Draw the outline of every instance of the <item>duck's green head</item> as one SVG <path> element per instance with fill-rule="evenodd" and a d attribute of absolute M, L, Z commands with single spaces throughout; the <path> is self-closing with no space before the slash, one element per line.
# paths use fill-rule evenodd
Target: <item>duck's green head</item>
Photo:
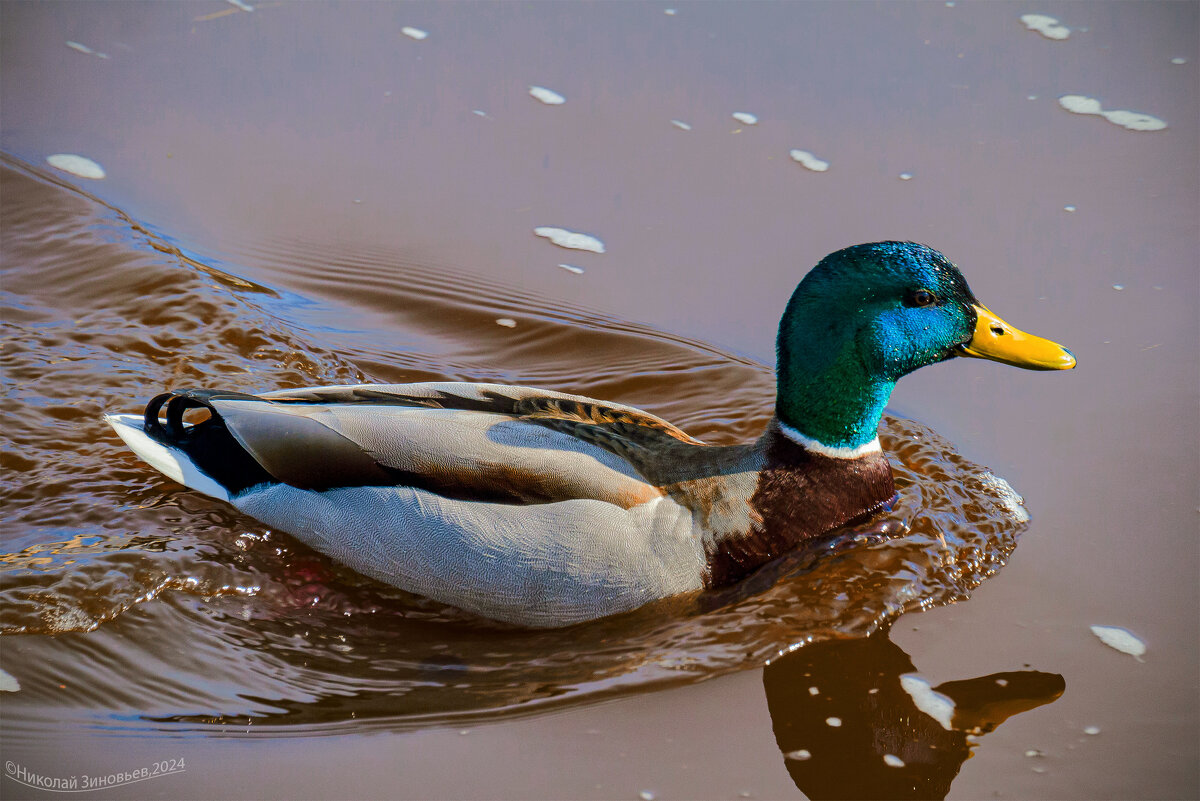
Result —
<path fill-rule="evenodd" d="M 939 252 L 912 242 L 881 242 L 850 247 L 827 256 L 798 284 L 782 319 L 777 342 L 778 382 L 777 413 L 781 421 L 808 438 L 830 448 L 856 448 L 873 441 L 884 406 L 897 380 L 917 368 L 960 355 L 986 358 L 1031 369 L 1070 369 L 1076 360 L 1064 347 L 1013 328 L 979 304 L 959 270 Z"/>

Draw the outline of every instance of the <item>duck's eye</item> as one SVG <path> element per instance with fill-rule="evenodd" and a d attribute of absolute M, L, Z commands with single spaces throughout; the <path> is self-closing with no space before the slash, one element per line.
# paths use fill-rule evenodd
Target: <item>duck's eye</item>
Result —
<path fill-rule="evenodd" d="M 923 307 L 935 304 L 937 300 L 936 296 L 931 292 L 925 289 L 918 289 L 910 296 L 909 301 L 911 305 L 918 307 Z"/>

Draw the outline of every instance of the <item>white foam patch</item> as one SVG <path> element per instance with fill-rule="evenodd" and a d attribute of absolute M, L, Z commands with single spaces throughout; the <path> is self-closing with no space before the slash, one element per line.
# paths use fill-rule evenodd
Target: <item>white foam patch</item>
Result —
<path fill-rule="evenodd" d="M 1133 656 L 1140 661 L 1147 649 L 1143 641 L 1124 628 L 1111 626 L 1093 625 L 1089 629 L 1105 644 L 1119 651 Z"/>
<path fill-rule="evenodd" d="M 756 115 L 745 112 L 736 112 L 731 115 L 734 119 L 746 125 L 754 125 L 758 123 L 758 119 Z"/>
<path fill-rule="evenodd" d="M 602 241 L 595 237 L 584 233 L 574 232 L 562 228 L 543 226 L 534 229 L 535 235 L 548 239 L 553 243 L 565 248 L 589 251 L 599 253 L 605 253 L 605 247 Z"/>
<path fill-rule="evenodd" d="M 401 28 L 401 34 L 418 41 L 426 39 L 429 35 L 427 31 L 415 27 L 405 26 Z"/>
<path fill-rule="evenodd" d="M 1056 40 L 1063 40 L 1069 37 L 1070 29 L 1062 24 L 1055 18 L 1040 14 L 1025 14 L 1020 17 L 1021 22 L 1030 30 L 1035 31 L 1049 39 Z"/>
<path fill-rule="evenodd" d="M 20 685 L 17 679 L 6 671 L 0 668 L 0 691 L 9 692 L 16 692 L 20 690 Z"/>
<path fill-rule="evenodd" d="M 564 96 L 552 90 L 538 86 L 531 86 L 529 89 L 529 94 L 544 104 L 553 105 L 563 104 L 566 100 Z"/>
<path fill-rule="evenodd" d="M 1100 102 L 1094 98 L 1080 95 L 1062 95 L 1058 101 L 1060 106 L 1071 113 L 1100 116 L 1112 123 L 1133 131 L 1155 131 L 1164 129 L 1168 127 L 1166 122 L 1160 119 L 1144 113 L 1124 110 L 1104 110 Z"/>
<path fill-rule="evenodd" d="M 688 131 L 692 130 L 692 126 L 685 122 L 675 119 L 671 119 L 671 124 L 681 130 Z"/>
<path fill-rule="evenodd" d="M 49 156 L 46 160 L 51 166 L 79 177 L 97 180 L 105 178 L 106 174 L 101 165 L 88 158 L 73 154 L 56 154 Z"/>
<path fill-rule="evenodd" d="M 220 500 L 229 501 L 228 491 L 202 471 L 182 452 L 168 447 L 150 438 L 143 429 L 143 420 L 141 415 L 105 415 L 104 418 L 135 454 L 169 478 L 192 489 Z"/>
<path fill-rule="evenodd" d="M 823 172 L 828 170 L 830 165 L 829 162 L 822 160 L 809 151 L 794 149 L 789 154 L 792 159 L 803 166 L 812 171 Z"/>
<path fill-rule="evenodd" d="M 956 704 L 946 695 L 934 691 L 928 681 L 915 674 L 902 674 L 900 678 L 901 687 L 911 696 L 917 708 L 934 719 L 946 730 L 953 730 L 952 722 Z"/>

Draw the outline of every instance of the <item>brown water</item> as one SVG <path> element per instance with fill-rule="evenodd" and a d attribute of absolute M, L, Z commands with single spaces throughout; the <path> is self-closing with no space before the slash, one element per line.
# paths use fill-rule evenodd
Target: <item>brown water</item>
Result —
<path fill-rule="evenodd" d="M 596 5 L 263 5 L 250 14 L 224 4 L 8 4 L 1 11 L 5 524 L 0 569 L 0 660 L 22 689 L 3 698 L 4 797 L 47 796 L 17 779 L 101 775 L 184 760 L 185 771 L 95 793 L 144 796 L 659 797 L 1189 797 L 1197 794 L 1197 481 L 1198 14 L 1196 5 L 812 4 Z M 98 415 L 132 410 L 161 387 L 208 383 L 245 391 L 345 381 L 489 380 L 545 386 L 641 406 L 717 443 L 751 438 L 770 414 L 773 323 L 806 267 L 837 246 L 886 238 L 923 239 L 958 261 L 981 299 L 1015 324 L 1067 343 L 1082 365 L 1071 375 L 1029 374 L 992 364 L 950 363 L 905 380 L 882 432 L 903 491 L 888 543 L 846 542 L 837 554 L 795 556 L 722 598 L 686 597 L 567 631 L 530 634 L 488 624 L 365 580 L 219 504 L 172 485 L 124 451 Z M 1166 131 L 1136 132 L 1056 106 L 1065 92 L 1164 118 Z M 917 710 L 897 677 L 917 671 L 958 703 L 952 732 Z M 605 255 L 562 250 L 531 234 L 538 224 L 590 231 L 607 242 Z M 1149 644 L 1144 663 L 1103 646 L 1088 625 L 1124 625 Z M 106 179 L 87 182 L 44 164 L 55 152 L 79 152 L 104 164 Z M 1067 41 L 1045 40 L 1017 20 L 1036 9 L 1074 28 Z M 1034 518 L 1027 524 L 982 462 L 1013 483 Z M 787 157 L 794 146 L 831 161 L 828 173 L 809 172 Z M 566 105 L 545 107 L 525 93 L 535 83 L 567 95 Z M 401 35 L 404 24 L 429 30 L 424 42 Z M 759 114 L 758 126 L 737 124 L 731 111 Z"/>

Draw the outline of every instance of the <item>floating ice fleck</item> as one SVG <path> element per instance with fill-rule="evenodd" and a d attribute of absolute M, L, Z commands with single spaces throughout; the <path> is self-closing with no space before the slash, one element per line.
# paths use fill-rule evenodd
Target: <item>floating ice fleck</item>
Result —
<path fill-rule="evenodd" d="M 1096 726 L 1088 726 L 1082 731 L 1087 735 L 1092 736 L 1097 735 L 1101 732 L 1100 728 Z"/>
<path fill-rule="evenodd" d="M 471 112 L 474 114 L 481 117 L 488 117 L 487 113 L 478 109 L 476 109 Z"/>
<path fill-rule="evenodd" d="M 746 112 L 736 112 L 731 115 L 737 121 L 747 125 L 753 125 L 757 124 L 758 120 L 757 116 Z"/>
<path fill-rule="evenodd" d="M 839 727 L 843 724 L 840 718 L 831 716 L 827 718 L 825 722 L 832 727 Z"/>
<path fill-rule="evenodd" d="M 692 126 L 685 122 L 673 118 L 670 122 L 674 126 L 682 130 L 687 131 L 692 130 Z"/>
<path fill-rule="evenodd" d="M 254 12 L 254 7 L 240 0 L 226 0 L 227 3 L 243 11 L 250 12 Z"/>
<path fill-rule="evenodd" d="M 1129 130 L 1140 131 L 1152 131 L 1161 130 L 1167 127 L 1167 123 L 1160 119 L 1144 113 L 1121 110 L 1104 111 L 1098 100 L 1080 95 L 1064 95 L 1059 98 L 1059 105 L 1072 113 L 1098 115 Z"/>
<path fill-rule="evenodd" d="M 917 708 L 934 719 L 947 730 L 952 730 L 952 722 L 955 706 L 953 700 L 945 695 L 934 691 L 928 681 L 915 674 L 902 674 L 900 678 L 901 687 L 911 696 Z"/>
<path fill-rule="evenodd" d="M 820 159 L 810 152 L 804 150 L 794 149 L 790 151 L 790 157 L 795 161 L 810 170 L 820 172 L 827 171 L 830 165 L 829 162 Z"/>
<path fill-rule="evenodd" d="M 946 7 L 951 7 L 951 8 L 956 6 L 956 2 L 953 0 L 948 0 L 944 3 Z"/>
<path fill-rule="evenodd" d="M 908 181 L 912 179 L 913 175 L 910 173 L 904 172 L 906 173 L 902 173 L 898 176 L 900 180 Z"/>
<path fill-rule="evenodd" d="M 815 686 L 811 686 L 807 689 L 810 695 L 815 696 L 819 694 L 819 688 Z"/>
<path fill-rule="evenodd" d="M 1027 14 L 1020 17 L 1021 22 L 1030 30 L 1037 31 L 1047 38 L 1055 40 L 1062 40 L 1068 38 L 1070 32 L 1069 28 L 1060 24 L 1055 18 L 1039 14 Z"/>
<path fill-rule="evenodd" d="M 1183 57 L 1171 58 L 1171 63 L 1175 65 L 1182 65 L 1187 63 L 1187 59 Z"/>
<path fill-rule="evenodd" d="M 515 328 L 517 324 L 516 321 L 511 318 L 498 318 L 494 321 L 499 325 L 508 328 Z"/>
<path fill-rule="evenodd" d="M 790 760 L 801 761 L 807 760 L 811 758 L 811 753 L 806 749 L 797 749 L 784 754 L 785 758 Z"/>
<path fill-rule="evenodd" d="M 1059 103 L 1061 107 L 1073 113 L 1082 114 L 1100 114 L 1102 111 L 1102 106 L 1098 100 L 1084 96 L 1078 95 L 1064 95 L 1059 97 Z"/>
<path fill-rule="evenodd" d="M 883 762 L 890 767 L 900 768 L 906 766 L 903 760 L 897 756 L 890 754 L 885 754 L 883 757 Z"/>
<path fill-rule="evenodd" d="M 1108 642 L 1105 638 L 1107 636 L 1112 636 L 1107 634 L 1102 634 L 1096 630 L 1099 628 L 1106 628 L 1093 626 L 1092 631 L 1098 635 L 1103 641 Z M 1121 284 L 1112 284 L 1112 289 L 1119 291 L 1123 291 L 1125 287 Z M 1114 644 L 1113 647 L 1117 647 Z"/>
<path fill-rule="evenodd" d="M 677 12 L 675 8 L 669 8 L 664 10 L 664 14 L 671 16 L 675 16 Z"/>
<path fill-rule="evenodd" d="M 1029 94 L 1031 95 L 1027 95 L 1027 100 L 1034 101 L 1035 99 L 1036 101 L 1038 96 L 1033 94 Z"/>
<path fill-rule="evenodd" d="M 655 797 L 656 797 L 654 793 L 648 790 L 644 790 L 639 793 L 639 798 L 643 801 L 654 801 Z"/>
<path fill-rule="evenodd" d="M 1156 131 L 1167 127 L 1167 122 L 1147 114 L 1123 110 L 1103 111 L 1101 116 L 1113 123 L 1121 126 L 1129 130 L 1140 131 Z"/>
<path fill-rule="evenodd" d="M 1074 205 L 1067 205 L 1063 207 L 1065 212 L 1074 213 L 1078 208 Z"/>
<path fill-rule="evenodd" d="M 552 105 L 557 105 L 565 103 L 565 97 L 558 93 L 546 88 L 538 86 L 531 86 L 528 91 L 534 98 L 545 104 Z"/>
<path fill-rule="evenodd" d="M 418 41 L 426 39 L 429 35 L 427 31 L 417 28 L 409 26 L 405 26 L 401 28 L 401 34 Z"/>
<path fill-rule="evenodd" d="M 559 263 L 558 266 L 563 269 L 574 274 L 579 275 L 583 274 L 585 272 L 584 268 L 568 264 L 563 263 Z"/>
<path fill-rule="evenodd" d="M 554 227 L 539 227 L 534 229 L 535 235 L 549 239 L 555 244 L 565 248 L 584 250 L 599 253 L 605 253 L 605 247 L 602 241 L 597 238 L 587 234 L 572 232 L 565 229 Z"/>
<path fill-rule="evenodd" d="M 1146 646 L 1141 640 L 1127 630 L 1119 627 L 1109 626 L 1093 625 L 1089 628 L 1103 643 L 1119 651 L 1133 656 L 1141 662 L 1141 656 L 1146 653 Z M 1114 285 L 1114 289 L 1123 289 L 1122 285 Z"/>
<path fill-rule="evenodd" d="M 86 54 L 93 55 L 99 58 L 108 59 L 111 57 L 104 53 L 96 51 L 89 47 L 80 43 L 72 41 L 66 41 L 67 46 L 79 52 Z"/>
<path fill-rule="evenodd" d="M 106 174 L 103 168 L 97 162 L 82 156 L 71 154 L 55 154 L 50 156 L 46 160 L 51 166 L 79 177 L 98 180 L 104 178 Z"/>
<path fill-rule="evenodd" d="M 20 690 L 20 686 L 18 680 L 13 676 L 0 668 L 0 691 L 11 692 L 16 692 Z"/>
<path fill-rule="evenodd" d="M 1001 678 L 996 678 L 995 683 L 999 686 L 1004 687 L 1008 685 L 1008 680 Z"/>

